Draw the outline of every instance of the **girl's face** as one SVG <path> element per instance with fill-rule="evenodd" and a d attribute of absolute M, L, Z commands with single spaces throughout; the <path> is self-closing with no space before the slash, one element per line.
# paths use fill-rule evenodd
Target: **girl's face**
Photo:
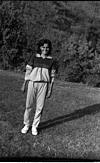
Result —
<path fill-rule="evenodd" d="M 47 43 L 44 43 L 44 45 L 40 47 L 41 51 L 42 56 L 43 55 L 47 55 L 49 50 L 49 47 Z"/>

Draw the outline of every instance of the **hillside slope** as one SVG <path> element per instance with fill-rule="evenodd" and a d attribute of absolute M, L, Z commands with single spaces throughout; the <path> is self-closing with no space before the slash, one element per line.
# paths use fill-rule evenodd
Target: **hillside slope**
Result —
<path fill-rule="evenodd" d="M 25 70 L 25 66 L 31 56 L 31 55 L 35 55 L 37 47 L 37 43 L 40 39 L 45 38 L 50 39 L 52 43 L 53 48 L 52 53 L 53 57 L 57 60 L 59 69 L 58 70 L 58 79 L 74 82 L 81 82 L 89 84 L 96 86 L 96 85 L 100 85 L 99 81 L 100 81 L 100 1 L 2 1 L 0 5 L 0 34 L 2 34 L 2 37 L 0 37 L 0 67 L 4 69 L 12 69 L 24 71 Z"/>

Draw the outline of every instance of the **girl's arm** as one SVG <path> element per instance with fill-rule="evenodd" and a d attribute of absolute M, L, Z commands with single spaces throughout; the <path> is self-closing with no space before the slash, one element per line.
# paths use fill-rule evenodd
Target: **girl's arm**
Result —
<path fill-rule="evenodd" d="M 26 66 L 26 69 L 24 81 L 22 85 L 21 90 L 23 92 L 25 92 L 27 85 L 29 81 L 29 77 L 31 72 L 33 68 L 34 60 L 34 56 L 32 55 L 30 59 L 30 60 Z"/>
<path fill-rule="evenodd" d="M 54 81 L 55 75 L 58 71 L 58 62 L 56 61 L 54 61 L 52 67 L 50 77 L 51 75 L 51 79 L 48 90 L 47 97 L 48 98 L 51 96 L 53 88 Z"/>
<path fill-rule="evenodd" d="M 32 66 L 27 65 L 26 67 L 26 71 L 24 81 L 21 88 L 21 91 L 24 93 L 26 89 L 29 79 L 29 76 L 32 70 Z"/>

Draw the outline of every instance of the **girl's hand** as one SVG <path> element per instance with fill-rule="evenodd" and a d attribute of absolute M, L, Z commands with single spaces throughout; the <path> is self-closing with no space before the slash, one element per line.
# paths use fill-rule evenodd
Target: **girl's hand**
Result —
<path fill-rule="evenodd" d="M 23 84 L 22 83 L 21 91 L 24 93 L 26 90 L 28 86 L 29 81 L 27 80 L 28 81 L 25 80 Z"/>
<path fill-rule="evenodd" d="M 51 91 L 48 91 L 47 96 L 45 97 L 50 98 L 51 96 Z"/>
<path fill-rule="evenodd" d="M 24 94 L 25 91 L 25 81 L 22 85 L 21 90 Z"/>

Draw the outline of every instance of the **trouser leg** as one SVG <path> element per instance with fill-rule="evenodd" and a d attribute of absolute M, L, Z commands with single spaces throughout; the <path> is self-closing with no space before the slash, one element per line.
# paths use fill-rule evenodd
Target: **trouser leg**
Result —
<path fill-rule="evenodd" d="M 34 87 L 34 83 L 31 81 L 29 81 L 27 93 L 26 104 L 26 109 L 24 115 L 24 124 L 26 125 L 30 125 L 30 118 L 31 112 L 33 108 L 33 101 L 35 97 L 36 92 Z"/>
<path fill-rule="evenodd" d="M 32 127 L 33 127 L 37 128 L 40 122 L 40 120 L 41 116 L 45 101 L 47 89 L 47 83 L 37 83 L 37 90 L 36 105 L 36 110 L 33 122 Z"/>

